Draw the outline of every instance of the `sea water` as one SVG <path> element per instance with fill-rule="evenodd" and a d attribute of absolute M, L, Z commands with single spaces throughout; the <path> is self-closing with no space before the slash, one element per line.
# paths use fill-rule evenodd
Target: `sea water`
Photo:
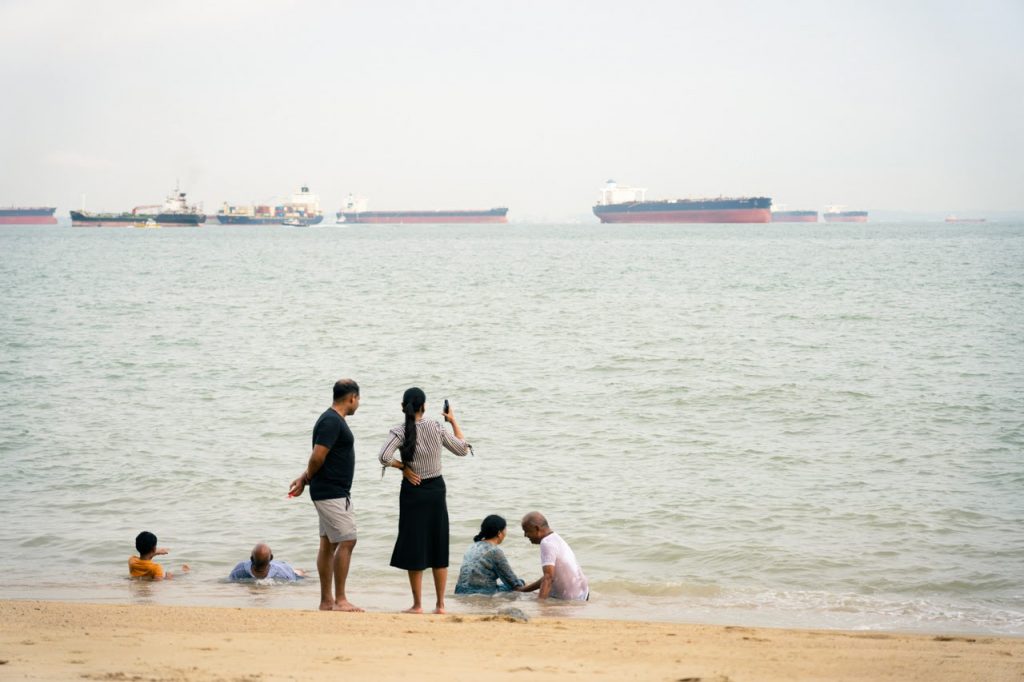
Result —
<path fill-rule="evenodd" d="M 397 525 L 399 474 L 375 463 L 406 387 L 421 386 L 435 417 L 448 397 L 475 449 L 475 457 L 444 459 L 452 542 L 448 590 L 482 517 L 497 512 L 510 522 L 504 549 L 514 569 L 527 581 L 540 577 L 539 553 L 518 528 L 523 513 L 539 509 L 572 546 L 591 581 L 590 603 L 538 605 L 534 596 L 447 598 L 449 612 L 482 613 L 513 604 L 531 614 L 777 626 L 1024 634 L 1024 223 L 972 225 L 871 223 L 859 225 L 601 225 L 226 227 L 179 229 L 2 228 L 0 248 L 0 599 L 316 608 L 317 517 L 308 498 L 286 499 L 287 484 L 305 469 L 313 421 L 329 405 L 332 382 L 350 376 L 362 386 L 361 408 L 349 419 L 358 453 L 353 495 L 360 530 L 347 591 L 352 601 L 374 612 L 409 606 L 407 576 L 388 565 Z M 296 585 L 237 585 L 223 579 L 259 540 L 312 577 Z M 152 530 L 171 552 L 160 560 L 172 570 L 190 563 L 191 574 L 159 585 L 128 581 L 126 563 L 140 530 Z"/>

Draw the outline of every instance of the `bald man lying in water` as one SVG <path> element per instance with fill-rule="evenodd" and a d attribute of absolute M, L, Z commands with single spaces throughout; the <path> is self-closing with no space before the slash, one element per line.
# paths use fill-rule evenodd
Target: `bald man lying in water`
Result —
<path fill-rule="evenodd" d="M 305 573 L 299 569 L 294 569 L 286 563 L 273 560 L 273 554 L 271 548 L 266 543 L 259 543 L 253 549 L 249 560 L 238 563 L 229 576 L 230 581 L 238 581 L 270 579 L 288 581 L 296 581 L 305 577 Z"/>

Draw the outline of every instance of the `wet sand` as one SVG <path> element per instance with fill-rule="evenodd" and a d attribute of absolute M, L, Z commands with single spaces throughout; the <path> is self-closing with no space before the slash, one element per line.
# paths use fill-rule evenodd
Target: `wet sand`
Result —
<path fill-rule="evenodd" d="M 503 616 L 355 614 L 273 609 L 106 605 L 57 602 L 0 601 L 0 678 L 39 680 L 136 680 L 142 682 L 189 680 L 225 680 L 252 682 L 275 680 L 451 680 L 474 679 L 505 680 L 623 679 L 720 682 L 816 680 L 992 681 L 1024 679 L 1024 638 L 985 636 L 952 636 L 771 629 L 622 621 L 539 619 L 519 623 Z"/>

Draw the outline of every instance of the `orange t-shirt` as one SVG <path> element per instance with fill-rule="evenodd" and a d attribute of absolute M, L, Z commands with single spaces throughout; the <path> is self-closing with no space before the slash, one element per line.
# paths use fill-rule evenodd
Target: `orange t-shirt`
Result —
<path fill-rule="evenodd" d="M 164 571 L 161 565 L 149 560 L 143 560 L 139 557 L 131 556 L 128 561 L 130 576 L 134 578 L 141 578 L 162 579 L 164 576 Z"/>

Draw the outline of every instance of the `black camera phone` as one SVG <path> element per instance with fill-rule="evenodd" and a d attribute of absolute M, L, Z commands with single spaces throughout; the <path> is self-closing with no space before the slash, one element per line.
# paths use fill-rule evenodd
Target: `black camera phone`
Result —
<path fill-rule="evenodd" d="M 448 399 L 444 400 L 443 408 L 443 412 L 446 416 L 449 412 L 449 403 Z"/>

